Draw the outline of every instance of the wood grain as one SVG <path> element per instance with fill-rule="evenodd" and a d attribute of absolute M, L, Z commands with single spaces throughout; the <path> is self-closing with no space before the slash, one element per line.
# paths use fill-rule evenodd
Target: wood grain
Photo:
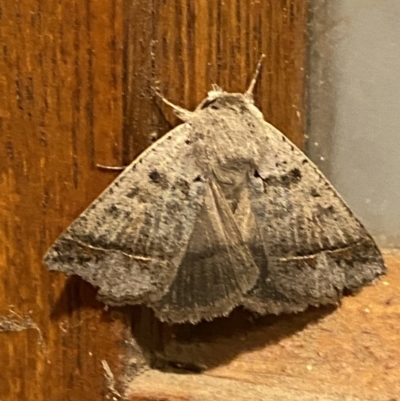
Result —
<path fill-rule="evenodd" d="M 104 311 L 102 305 L 95 300 L 95 290 L 78 279 L 66 279 L 62 275 L 50 274 L 41 262 L 45 249 L 113 178 L 114 174 L 104 172 L 94 167 L 96 163 L 121 164 L 122 116 L 122 4 L 117 1 L 58 1 L 29 0 L 22 2 L 0 1 L 1 70 L 0 87 L 0 150 L 0 225 L 1 229 L 0 270 L 0 314 L 4 329 L 0 334 L 0 400 L 88 400 L 107 392 L 101 360 L 106 359 L 116 374 L 121 370 L 120 356 L 125 352 L 121 342 L 127 329 L 122 322 Z M 29 318 L 36 327 L 14 332 L 16 325 L 23 325 Z M 14 326 L 5 325 L 11 320 Z"/>
<path fill-rule="evenodd" d="M 178 122 L 169 109 L 161 105 L 152 88 L 157 87 L 173 102 L 192 110 L 214 82 L 227 90 L 243 92 L 248 84 L 260 53 L 267 55 L 263 73 L 256 89 L 256 101 L 268 119 L 301 146 L 303 140 L 304 118 L 306 0 L 297 1 L 219 0 L 212 2 L 185 0 L 143 2 L 138 0 L 38 0 L 12 1 L 0 0 L 0 71 L 0 148 L 3 156 L 0 160 L 0 222 L 2 242 L 0 252 L 0 400 L 91 400 L 114 396 L 100 361 L 106 360 L 116 378 L 127 371 L 123 361 L 131 357 L 131 370 L 136 370 L 131 356 L 135 338 L 151 362 L 156 351 L 163 355 L 171 329 L 162 327 L 146 309 L 138 308 L 104 311 L 103 306 L 95 300 L 95 290 L 80 280 L 48 272 L 40 261 L 45 250 L 69 223 L 112 181 L 116 174 L 96 168 L 96 164 L 124 165 L 151 143 L 153 136 L 160 136 Z M 129 333 L 132 320 L 134 339 Z"/>
<path fill-rule="evenodd" d="M 125 86 L 127 93 L 125 112 L 126 123 L 125 130 L 126 147 L 130 159 L 149 145 L 151 132 L 160 136 L 178 122 L 171 109 L 162 105 L 152 89 L 157 88 L 170 101 L 192 111 L 204 99 L 213 82 L 227 91 L 243 93 L 247 88 L 260 55 L 266 54 L 263 71 L 256 89 L 256 103 L 264 113 L 266 120 L 275 125 L 299 146 L 303 146 L 305 117 L 305 57 L 306 53 L 307 1 L 216 0 L 212 2 L 189 0 L 146 2 L 136 0 L 127 2 L 125 25 Z"/>

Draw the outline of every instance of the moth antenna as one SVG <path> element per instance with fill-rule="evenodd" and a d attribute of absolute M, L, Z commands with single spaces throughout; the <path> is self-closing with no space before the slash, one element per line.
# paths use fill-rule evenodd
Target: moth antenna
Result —
<path fill-rule="evenodd" d="M 244 94 L 250 98 L 254 97 L 253 96 L 253 91 L 257 81 L 259 75 L 261 71 L 263 61 L 266 56 L 265 54 L 262 54 L 259 60 L 254 74 L 251 82 L 246 92 Z"/>
<path fill-rule="evenodd" d="M 212 91 L 219 92 L 223 92 L 223 89 L 216 84 L 212 84 L 211 87 L 212 87 Z"/>
<path fill-rule="evenodd" d="M 182 121 L 186 121 L 190 118 L 193 113 L 172 103 L 169 101 L 164 97 L 162 95 L 158 90 L 153 88 L 154 92 L 162 101 L 173 109 L 175 113 Z"/>

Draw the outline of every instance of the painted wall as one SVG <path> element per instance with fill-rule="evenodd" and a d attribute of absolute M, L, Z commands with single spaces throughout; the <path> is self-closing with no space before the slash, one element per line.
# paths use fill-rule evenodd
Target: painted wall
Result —
<path fill-rule="evenodd" d="M 308 101 L 309 111 L 307 152 L 326 174 L 353 210 L 381 245 L 400 247 L 400 0 L 313 0 L 310 28 L 311 42 L 309 52 L 309 84 Z"/>

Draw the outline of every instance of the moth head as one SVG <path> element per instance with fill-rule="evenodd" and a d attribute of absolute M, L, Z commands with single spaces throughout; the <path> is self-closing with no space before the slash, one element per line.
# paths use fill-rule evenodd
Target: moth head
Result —
<path fill-rule="evenodd" d="M 241 115 L 250 114 L 254 117 L 263 118 L 261 111 L 257 108 L 254 104 L 253 98 L 248 96 L 247 93 L 229 93 L 224 91 L 220 92 L 210 91 L 207 96 L 199 105 L 196 109 L 195 112 L 201 111 L 205 109 L 208 109 L 216 113 L 221 113 L 232 112 L 237 115 Z"/>
<path fill-rule="evenodd" d="M 220 110 L 224 108 L 234 108 L 235 106 L 239 107 L 247 104 L 251 102 L 244 94 L 238 93 L 230 93 L 222 91 L 213 91 L 208 92 L 208 96 L 200 103 L 196 109 L 196 111 L 205 109 L 209 108 L 215 110 Z"/>
<path fill-rule="evenodd" d="M 204 109 L 209 107 L 215 109 L 219 109 L 222 107 L 227 107 L 236 105 L 240 107 L 241 106 L 249 106 L 254 104 L 253 93 L 257 80 L 261 71 L 262 63 L 265 57 L 264 53 L 258 62 L 256 69 L 250 84 L 248 88 L 244 94 L 238 93 L 230 93 L 223 91 L 223 89 L 213 83 L 212 90 L 208 92 L 207 98 L 202 101 L 196 109 L 196 111 Z"/>

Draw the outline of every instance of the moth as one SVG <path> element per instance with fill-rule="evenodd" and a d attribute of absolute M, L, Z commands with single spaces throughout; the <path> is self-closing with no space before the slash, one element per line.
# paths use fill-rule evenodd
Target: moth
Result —
<path fill-rule="evenodd" d="M 252 93 L 260 67 L 260 62 L 249 88 L 244 94 L 226 92 L 215 86 L 193 112 L 171 105 L 184 122 L 157 141 L 132 162 L 102 194 L 64 231 L 48 251 L 44 259 L 50 270 L 61 271 L 69 275 L 78 275 L 99 289 L 98 298 L 108 305 L 143 304 L 153 309 L 159 319 L 170 323 L 197 322 L 227 315 L 238 305 L 260 314 L 277 314 L 303 311 L 309 306 L 338 303 L 343 295 L 355 292 L 386 272 L 382 257 L 373 239 L 317 167 L 283 134 L 264 120 L 262 113 L 254 104 Z"/>

